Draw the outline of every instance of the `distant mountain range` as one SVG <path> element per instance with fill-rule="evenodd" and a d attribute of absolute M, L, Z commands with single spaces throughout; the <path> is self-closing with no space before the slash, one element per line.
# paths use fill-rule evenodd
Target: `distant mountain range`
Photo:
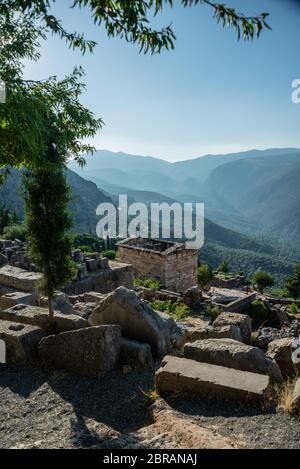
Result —
<path fill-rule="evenodd" d="M 205 244 L 200 253 L 200 261 L 211 263 L 215 268 L 224 258 L 228 261 L 232 270 L 244 270 L 248 275 L 261 268 L 271 272 L 279 283 L 291 272 L 295 263 L 300 261 L 300 255 L 295 243 L 271 241 L 260 234 L 255 236 L 244 233 L 258 231 L 254 218 L 253 212 L 262 214 L 266 210 L 263 201 L 273 210 L 262 216 L 264 222 L 269 218 L 283 235 L 290 239 L 298 236 L 299 222 L 299 212 L 292 232 L 287 227 L 285 235 L 280 225 L 278 212 L 291 228 L 291 212 L 297 212 L 299 204 L 299 196 L 286 195 L 299 191 L 297 181 L 300 172 L 295 170 L 300 161 L 298 150 L 281 151 L 275 150 L 263 152 L 256 151 L 233 155 L 228 155 L 229 160 L 226 164 L 227 156 L 209 156 L 180 163 L 172 164 L 159 159 L 104 152 L 99 152 L 88 160 L 88 164 L 82 171 L 72 162 L 66 172 L 73 195 L 70 207 L 74 215 L 76 231 L 94 233 L 97 223 L 96 208 L 100 202 L 115 201 L 119 194 L 127 194 L 130 202 L 144 202 L 147 206 L 154 202 L 195 201 L 210 201 L 206 204 L 205 237 Z M 21 217 L 24 213 L 20 191 L 21 173 L 13 169 L 5 185 L 0 186 L 0 201 L 16 211 Z M 189 183 L 185 178 L 189 173 L 193 181 L 203 179 L 200 184 L 188 187 L 191 193 L 177 193 L 177 188 Z M 192 189 L 198 189 L 200 196 L 196 196 Z M 153 187 L 160 187 L 161 191 L 157 192 Z M 272 205 L 272 192 L 276 203 Z M 198 170 L 192 170 L 193 163 Z M 101 167 L 110 164 L 111 168 Z M 273 168 L 270 175 L 269 167 Z M 279 161 L 284 158 L 284 164 Z M 288 205 L 284 208 L 285 200 Z"/>
<path fill-rule="evenodd" d="M 253 235 L 263 236 L 290 243 L 300 249 L 300 187 L 299 183 L 300 163 L 300 149 L 287 148 L 283 149 L 255 150 L 225 155 L 209 155 L 194 159 L 173 163 L 152 157 L 144 157 L 106 151 L 97 151 L 92 157 L 88 157 L 86 166 L 82 171 L 72 161 L 69 167 L 84 177 L 93 181 L 101 188 L 111 188 L 110 192 L 117 192 L 120 187 L 128 191 L 137 191 L 141 194 L 147 192 L 160 194 L 166 197 L 184 202 L 204 202 L 206 206 L 206 215 L 213 221 L 227 228 Z"/>

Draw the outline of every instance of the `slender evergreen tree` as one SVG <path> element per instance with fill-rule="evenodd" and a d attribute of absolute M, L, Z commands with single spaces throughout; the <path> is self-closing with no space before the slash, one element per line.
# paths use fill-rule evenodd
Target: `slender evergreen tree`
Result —
<path fill-rule="evenodd" d="M 70 231 L 72 224 L 72 218 L 67 207 L 70 197 L 70 192 L 64 172 L 64 166 L 58 161 L 53 161 L 57 155 L 54 147 L 50 143 L 47 155 L 50 167 L 43 169 L 35 169 L 26 173 L 24 177 L 24 193 L 28 248 L 29 254 L 43 272 L 43 276 L 39 286 L 40 290 L 48 299 L 50 322 L 54 319 L 53 300 L 55 291 L 73 279 L 76 271 L 76 267 L 71 258 L 72 238 Z"/>

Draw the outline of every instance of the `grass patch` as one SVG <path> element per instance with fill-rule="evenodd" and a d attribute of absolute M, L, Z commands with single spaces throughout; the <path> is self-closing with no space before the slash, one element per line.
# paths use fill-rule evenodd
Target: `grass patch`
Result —
<path fill-rule="evenodd" d="M 286 383 L 284 383 L 282 387 L 278 389 L 278 400 L 277 409 L 285 412 L 289 414 L 294 414 L 295 410 L 293 403 L 293 395 L 295 384 L 295 380 L 294 380 L 289 379 Z"/>

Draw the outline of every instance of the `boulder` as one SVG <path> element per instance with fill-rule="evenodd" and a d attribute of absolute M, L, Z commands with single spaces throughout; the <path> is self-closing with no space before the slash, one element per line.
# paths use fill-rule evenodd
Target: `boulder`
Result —
<path fill-rule="evenodd" d="M 153 363 L 150 345 L 133 340 L 131 339 L 123 338 L 121 339 L 120 358 L 120 362 L 124 365 L 129 365 L 133 369 L 141 370 L 153 367 Z"/>
<path fill-rule="evenodd" d="M 294 340 L 293 338 L 289 338 L 287 337 L 270 342 L 267 351 L 267 356 L 275 360 L 279 367 L 284 377 L 288 377 L 295 376 L 300 370 L 300 364 L 296 365 L 293 363 L 292 352 L 292 347 Z"/>
<path fill-rule="evenodd" d="M 35 325 L 47 331 L 49 330 L 49 318 L 47 309 L 34 306 L 20 304 L 3 311 L 0 311 L 0 319 L 16 322 L 24 324 Z M 88 321 L 76 315 L 66 315 L 61 313 L 55 312 L 55 315 L 52 327 L 58 332 L 61 332 L 88 327 L 89 325 Z"/>
<path fill-rule="evenodd" d="M 170 344 L 170 339 L 168 326 L 158 313 L 151 309 L 149 305 L 141 300 L 134 291 L 129 290 L 124 287 L 120 287 L 108 294 L 101 300 L 96 308 L 89 318 L 89 322 L 92 326 L 104 324 L 116 324 L 120 325 L 123 336 L 151 345 L 152 353 L 157 356 L 163 355 L 168 351 Z"/>
<path fill-rule="evenodd" d="M 25 364 L 25 363 L 34 361 L 37 357 L 37 348 L 38 344 L 45 336 L 45 332 L 39 328 L 34 326 L 21 324 L 2 320 L 0 320 L 0 341 L 2 345 L 5 344 L 5 362 L 10 365 Z"/>
<path fill-rule="evenodd" d="M 197 361 L 203 362 L 235 369 L 245 371 L 267 375 L 269 375 L 272 381 L 281 382 L 282 378 L 281 372 L 276 362 L 266 356 L 261 349 L 230 339 L 209 339 L 205 340 L 200 340 L 193 343 L 186 344 L 184 348 L 184 357 Z"/>
<path fill-rule="evenodd" d="M 38 354 L 41 361 L 50 368 L 59 369 L 64 369 L 70 372 L 84 376 L 99 378 L 107 372 L 116 368 L 119 357 L 121 338 L 121 331 L 119 326 L 107 325 L 105 326 L 91 327 L 62 333 L 57 335 L 48 336 L 41 340 L 38 347 Z"/>
<path fill-rule="evenodd" d="M 82 317 L 83 318 L 88 320 L 89 317 L 97 306 L 97 303 L 91 302 L 93 303 L 88 302 L 84 303 L 83 302 L 79 302 L 75 304 L 73 308 L 73 312 L 74 314 Z"/>
<path fill-rule="evenodd" d="M 250 343 L 251 339 L 252 329 L 252 324 L 251 319 L 248 315 L 236 313 L 222 312 L 216 319 L 212 325 L 216 328 L 231 325 L 236 326 L 240 328 L 243 340 L 246 343 Z"/>
<path fill-rule="evenodd" d="M 199 287 L 195 286 L 184 291 L 183 296 L 183 302 L 192 310 L 200 308 L 203 302 L 202 295 L 202 293 Z"/>
<path fill-rule="evenodd" d="M 269 396 L 271 389 L 270 380 L 270 376 L 247 372 L 205 363 L 198 362 L 193 360 L 171 356 L 166 356 L 163 361 L 162 366 L 156 373 L 156 387 L 158 391 L 162 395 L 169 392 L 178 393 L 178 392 L 201 395 L 223 399 L 244 400 L 261 400 Z"/>
<path fill-rule="evenodd" d="M 102 294 L 97 292 L 91 291 L 92 292 L 84 293 L 84 302 L 91 303 L 97 303 L 104 298 L 105 295 Z"/>
<path fill-rule="evenodd" d="M 300 409 L 300 378 L 298 378 L 296 382 L 293 394 L 292 402 L 293 408 L 295 411 L 299 411 Z"/>

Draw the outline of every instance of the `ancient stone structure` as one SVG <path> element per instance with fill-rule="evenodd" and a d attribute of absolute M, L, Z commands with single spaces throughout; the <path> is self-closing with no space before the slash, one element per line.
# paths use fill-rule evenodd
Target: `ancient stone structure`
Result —
<path fill-rule="evenodd" d="M 119 257 L 120 261 L 133 265 L 135 274 L 141 277 L 157 279 L 163 287 L 173 291 L 182 292 L 189 288 L 197 285 L 198 250 L 190 249 L 186 249 L 185 244 L 153 239 L 131 238 L 118 243 Z"/>

